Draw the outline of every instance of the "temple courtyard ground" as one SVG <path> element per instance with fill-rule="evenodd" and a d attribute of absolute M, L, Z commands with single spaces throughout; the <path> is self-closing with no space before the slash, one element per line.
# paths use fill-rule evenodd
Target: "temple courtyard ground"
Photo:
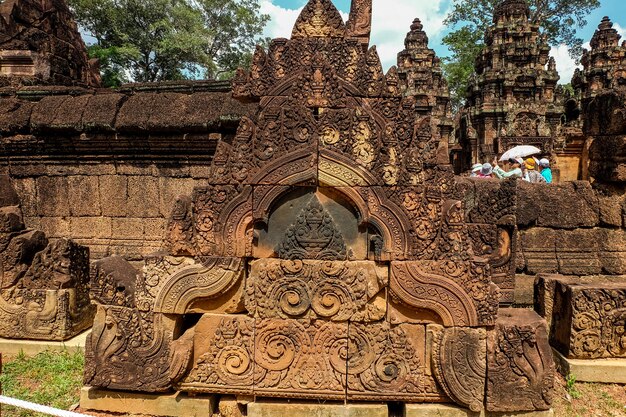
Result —
<path fill-rule="evenodd" d="M 82 413 L 99 417 L 149 417 L 136 414 L 116 414 L 98 413 L 76 409 L 82 385 L 82 375 L 85 357 L 81 351 L 64 351 L 62 352 L 44 352 L 34 356 L 21 355 L 13 356 L 3 356 L 3 369 L 0 378 L 3 394 L 9 396 L 64 409 L 72 409 Z M 564 378 L 558 375 L 556 397 L 554 404 L 554 416 L 559 417 L 626 417 L 626 385 L 585 383 L 576 382 L 575 376 Z M 4 417 L 38 417 L 44 415 L 3 406 L 0 415 Z"/>

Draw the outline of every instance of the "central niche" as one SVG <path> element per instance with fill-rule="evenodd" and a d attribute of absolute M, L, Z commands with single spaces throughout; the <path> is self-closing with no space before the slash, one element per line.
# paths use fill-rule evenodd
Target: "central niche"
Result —
<path fill-rule="evenodd" d="M 357 208 L 338 191 L 330 188 L 298 187 L 287 192 L 278 198 L 270 207 L 268 219 L 257 224 L 253 256 L 258 259 L 267 258 L 325 260 L 335 261 L 364 260 L 368 259 L 368 231 Z"/>

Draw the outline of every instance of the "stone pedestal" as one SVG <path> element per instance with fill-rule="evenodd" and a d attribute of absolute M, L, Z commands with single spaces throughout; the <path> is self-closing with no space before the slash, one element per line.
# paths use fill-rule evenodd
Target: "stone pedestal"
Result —
<path fill-rule="evenodd" d="M 157 395 L 141 393 L 133 393 L 121 391 L 113 391 L 84 386 L 80 392 L 80 409 L 116 413 L 126 413 L 130 412 L 155 416 L 190 417 L 211 417 L 217 403 L 216 397 L 208 395 L 191 397 L 184 393 L 162 394 Z"/>
<path fill-rule="evenodd" d="M 85 345 L 85 341 L 91 330 L 88 330 L 71 339 L 63 342 L 59 341 L 45 341 L 23 340 L 0 338 L 0 353 L 11 355 L 16 355 L 22 352 L 27 355 L 35 355 L 44 351 L 57 350 L 61 351 L 66 349 L 71 351 L 76 350 L 84 351 Z"/>
<path fill-rule="evenodd" d="M 441 404 L 407 404 L 404 416 L 407 417 L 554 417 L 553 410 L 527 412 L 497 413 L 499 412 L 473 412 L 469 410 L 453 406 Z"/>
<path fill-rule="evenodd" d="M 565 377 L 569 375 L 575 376 L 577 382 L 613 383 L 626 384 L 626 359 L 622 358 L 610 359 L 568 359 L 555 349 L 553 349 L 554 357 L 558 371 Z"/>
<path fill-rule="evenodd" d="M 273 402 L 256 402 L 248 404 L 248 417 L 276 417 L 280 416 L 301 417 L 388 417 L 388 406 L 385 404 L 331 404 L 320 404 L 300 402 L 289 403 Z"/>

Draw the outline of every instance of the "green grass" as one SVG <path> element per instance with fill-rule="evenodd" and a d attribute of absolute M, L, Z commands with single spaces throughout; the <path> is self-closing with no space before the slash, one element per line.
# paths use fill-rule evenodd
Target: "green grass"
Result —
<path fill-rule="evenodd" d="M 80 351 L 70 351 L 66 350 L 61 352 L 46 352 L 30 357 L 21 354 L 4 363 L 0 379 L 3 394 L 15 398 L 66 410 L 72 405 L 78 402 L 84 363 L 84 354 Z M 24 417 L 45 416 L 42 414 L 6 406 L 2 406 L 2 417 Z"/>

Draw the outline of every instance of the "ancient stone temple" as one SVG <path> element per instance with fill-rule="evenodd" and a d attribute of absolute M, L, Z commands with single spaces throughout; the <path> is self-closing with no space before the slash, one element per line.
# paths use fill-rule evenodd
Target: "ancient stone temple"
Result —
<path fill-rule="evenodd" d="M 512 271 L 514 247 L 509 228 L 516 228 L 514 198 L 501 206 L 468 207 L 465 201 L 477 189 L 456 181 L 440 134 L 441 119 L 432 116 L 436 106 L 425 107 L 416 82 L 406 83 L 395 68 L 384 74 L 375 48 L 368 41 L 371 1 L 354 2 L 347 26 L 330 0 L 309 0 L 298 19 L 290 39 L 274 39 L 267 50 L 257 49 L 250 72 L 240 71 L 232 83 L 235 98 L 259 104 L 256 113 L 242 119 L 234 136 L 219 140 L 206 184 L 175 200 L 162 251 L 146 258 L 141 269 L 116 256 L 95 262 L 90 292 L 97 306 L 95 323 L 87 344 L 85 384 L 103 388 L 145 392 L 163 392 L 174 389 L 185 392 L 343 401 L 451 402 L 474 411 L 510 412 L 550 409 L 554 370 L 545 322 L 532 311 L 499 308 L 502 293 L 511 287 L 495 282 Z M 489 252 L 469 221 L 468 211 L 494 248 Z M 517 193 L 513 181 L 502 189 L 494 182 L 485 193 Z M 419 71 L 408 68 L 422 61 L 406 59 L 402 73 L 410 80 Z"/>
<path fill-rule="evenodd" d="M 476 60 L 475 73 L 470 80 L 466 107 L 461 115 L 458 136 L 460 150 L 453 155 L 457 173 L 467 169 L 474 163 L 490 162 L 494 157 L 516 145 L 524 144 L 537 146 L 546 154 L 551 154 L 563 111 L 557 92 L 558 75 L 554 59 L 549 57 L 550 47 L 540 34 L 538 25 L 531 23 L 529 6 L 525 0 L 505 0 L 494 9 L 494 25 L 486 32 L 485 48 Z"/>
<path fill-rule="evenodd" d="M 405 49 L 398 54 L 398 73 L 401 87 L 405 95 L 413 96 L 419 104 L 422 113 L 431 115 L 438 128 L 435 132 L 442 140 L 442 145 L 448 143 L 452 140 L 453 124 L 449 90 L 441 68 L 441 61 L 432 49 L 428 48 L 428 38 L 419 19 L 415 19 L 405 40 Z"/>
<path fill-rule="evenodd" d="M 100 85 L 100 75 L 97 63 L 89 60 L 84 43 L 65 0 L 6 0 L 0 3 L 0 84 L 4 86 L 16 84 L 37 84 L 95 86 Z"/>
<path fill-rule="evenodd" d="M 608 17 L 604 17 L 590 42 L 591 50 L 585 50 L 582 58 L 583 70 L 577 70 L 572 81 L 580 98 L 581 117 L 586 135 L 589 141 L 589 175 L 602 182 L 620 183 L 626 180 L 626 171 L 623 163 L 624 153 L 624 134 L 626 130 L 624 122 L 624 105 L 626 98 L 626 42 L 619 43 L 621 38 Z"/>
<path fill-rule="evenodd" d="M 89 258 L 88 249 L 65 239 L 50 243 L 43 232 L 25 228 L 19 199 L 7 176 L 0 176 L 0 337 L 15 339 L 30 339 L 64 341 L 91 327 L 95 310 L 89 299 Z"/>

